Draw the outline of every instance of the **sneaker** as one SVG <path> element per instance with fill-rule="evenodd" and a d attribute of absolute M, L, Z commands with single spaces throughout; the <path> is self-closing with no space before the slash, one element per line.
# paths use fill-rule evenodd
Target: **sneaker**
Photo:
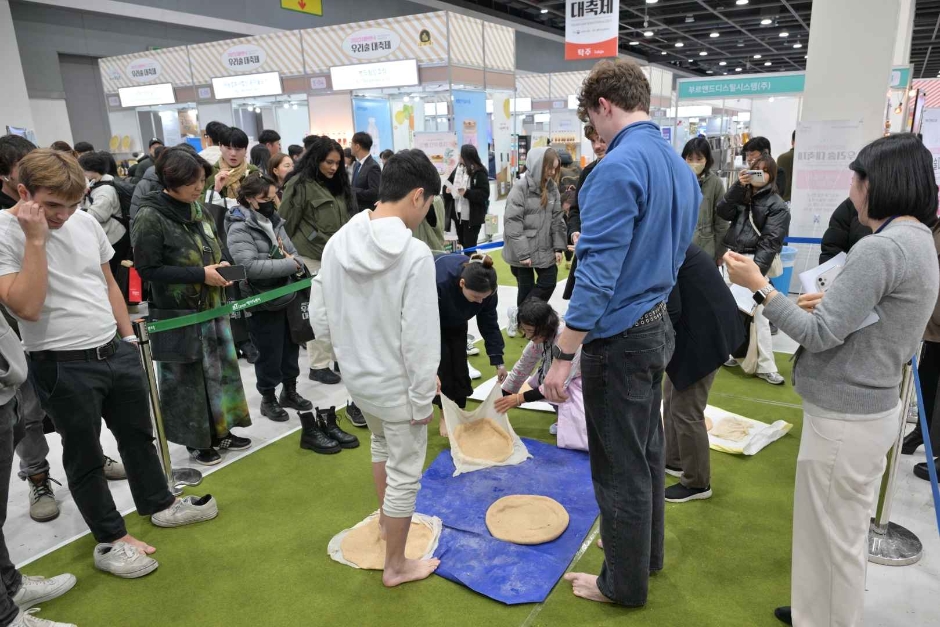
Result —
<path fill-rule="evenodd" d="M 672 467 L 666 464 L 665 469 L 666 474 L 674 477 L 679 478 L 682 476 L 683 470 L 679 468 Z"/>
<path fill-rule="evenodd" d="M 704 489 L 692 488 L 687 487 L 679 483 L 665 489 L 665 501 L 672 503 L 682 503 L 694 500 L 703 500 L 711 498 L 712 492 L 710 486 Z"/>
<path fill-rule="evenodd" d="M 142 577 L 156 570 L 158 566 L 158 562 L 138 548 L 125 542 L 117 542 L 112 544 L 106 543 L 98 544 L 94 551 L 94 562 L 96 568 L 114 575 L 120 578 L 130 579 Z"/>
<path fill-rule="evenodd" d="M 467 356 L 475 356 L 480 354 L 480 350 L 475 344 L 475 337 L 469 333 L 467 336 L 467 349 L 466 347 Z"/>
<path fill-rule="evenodd" d="M 760 373 L 755 376 L 773 385 L 782 385 L 785 383 L 785 379 L 777 372 L 772 373 Z"/>
<path fill-rule="evenodd" d="M 342 430 L 338 425 L 335 407 L 331 407 L 327 410 L 316 409 L 316 415 L 323 433 L 329 438 L 338 443 L 341 448 L 346 449 L 352 449 L 360 447 L 360 443 L 357 437 Z"/>
<path fill-rule="evenodd" d="M 551 435 L 557 435 L 558 429 L 558 423 L 556 422 L 550 426 L 549 431 Z"/>
<path fill-rule="evenodd" d="M 471 380 L 476 380 L 482 378 L 482 373 L 476 369 L 468 362 L 468 369 Z"/>
<path fill-rule="evenodd" d="M 260 408 L 260 413 L 264 416 L 275 422 L 285 422 L 289 420 L 288 412 L 284 410 L 272 391 L 262 396 L 262 400 Z"/>
<path fill-rule="evenodd" d="M 65 594 L 75 586 L 76 578 L 70 574 L 64 574 L 49 579 L 33 576 L 23 576 L 20 588 L 12 598 L 15 605 L 24 608 L 49 601 Z"/>
<path fill-rule="evenodd" d="M 218 516 L 218 509 L 217 504 L 212 495 L 208 494 L 202 497 L 188 496 L 178 499 L 168 508 L 151 516 L 151 521 L 156 527 L 171 528 L 184 526 L 213 519 Z"/>
<path fill-rule="evenodd" d="M 354 403 L 347 403 L 346 410 L 346 415 L 352 425 L 359 428 L 364 428 L 368 426 L 363 413 Z"/>
<path fill-rule="evenodd" d="M 508 315 L 509 319 L 507 331 L 507 335 L 511 338 L 515 338 L 517 336 L 518 328 L 518 320 L 517 316 L 518 312 L 518 308 L 513 307 L 509 309 Z"/>
<path fill-rule="evenodd" d="M 321 369 L 310 369 L 309 374 L 309 379 L 316 382 L 328 385 L 332 385 L 339 384 L 342 380 L 340 376 L 334 372 L 329 368 L 325 368 Z"/>
<path fill-rule="evenodd" d="M 195 449 L 187 447 L 192 459 L 199 464 L 206 466 L 213 466 L 219 464 L 222 460 L 220 454 L 215 450 L 211 448 L 207 449 Z"/>
<path fill-rule="evenodd" d="M 790 606 L 783 606 L 775 609 L 774 614 L 777 619 L 785 624 L 792 626 L 792 614 Z"/>
<path fill-rule="evenodd" d="M 298 393 L 296 387 L 296 382 L 285 382 L 283 386 L 278 400 L 281 407 L 285 407 L 299 411 L 308 411 L 313 408 L 313 404 Z"/>
<path fill-rule="evenodd" d="M 915 476 L 923 480 L 930 481 L 928 468 L 926 462 L 922 462 L 914 465 L 913 472 Z M 935 459 L 934 462 L 935 468 L 940 476 L 940 459 Z"/>
<path fill-rule="evenodd" d="M 737 360 L 733 358 L 729 358 L 723 365 L 726 367 L 732 368 L 741 366 L 740 365 L 740 364 Z"/>
<path fill-rule="evenodd" d="M 114 481 L 124 480 L 127 478 L 124 464 L 109 457 L 105 456 L 104 473 L 107 480 Z"/>
<path fill-rule="evenodd" d="M 32 519 L 38 522 L 47 522 L 53 520 L 59 516 L 60 511 L 52 488 L 50 483 L 54 482 L 61 486 L 59 482 L 53 479 L 46 474 L 29 477 L 28 481 L 30 485 L 30 496 L 29 494 L 30 505 L 29 512 Z"/>
<path fill-rule="evenodd" d="M 238 451 L 245 450 L 251 447 L 252 443 L 250 439 L 237 436 L 231 433 L 219 440 L 215 447 L 221 450 L 227 450 Z"/>
<path fill-rule="evenodd" d="M 40 612 L 39 608 L 33 608 L 26 610 L 21 609 L 18 614 L 13 620 L 9 627 L 76 627 L 76 624 L 55 622 L 50 620 L 42 619 L 35 616 L 35 613 Z"/>

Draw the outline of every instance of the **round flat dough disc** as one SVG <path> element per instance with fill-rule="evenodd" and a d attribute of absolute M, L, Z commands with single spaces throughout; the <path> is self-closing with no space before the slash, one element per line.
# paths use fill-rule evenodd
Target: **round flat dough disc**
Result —
<path fill-rule="evenodd" d="M 377 570 L 384 570 L 386 551 L 386 542 L 379 537 L 379 517 L 375 516 L 365 525 L 351 530 L 343 539 L 341 543 L 341 548 L 344 559 L 362 569 Z M 407 559 L 418 559 L 423 557 L 427 552 L 433 540 L 433 530 L 425 524 L 412 520 L 407 541 L 405 553 Z"/>
<path fill-rule="evenodd" d="M 735 442 L 743 441 L 748 435 L 751 428 L 751 423 L 734 417 L 729 417 L 722 420 L 715 425 L 711 431 L 711 435 L 715 437 Z"/>
<path fill-rule="evenodd" d="M 706 430 L 710 432 L 713 428 L 713 422 L 710 418 L 706 417 L 705 418 L 705 422 Z"/>
<path fill-rule="evenodd" d="M 562 505 L 548 497 L 532 495 L 512 495 L 500 499 L 491 505 L 486 514 L 486 522 L 488 530 L 497 539 L 521 545 L 537 545 L 555 540 L 565 531 L 569 523 L 569 515 Z"/>
<path fill-rule="evenodd" d="M 454 437 L 462 454 L 469 458 L 500 463 L 506 461 L 513 453 L 513 442 L 509 434 L 489 417 L 469 423 L 463 423 L 455 429 Z"/>

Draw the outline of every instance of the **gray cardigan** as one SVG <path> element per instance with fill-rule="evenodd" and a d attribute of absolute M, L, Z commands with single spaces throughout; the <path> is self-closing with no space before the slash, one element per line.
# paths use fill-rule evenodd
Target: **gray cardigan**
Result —
<path fill-rule="evenodd" d="M 7 404 L 14 396 L 17 390 L 27 380 L 27 363 L 25 354 L 19 339 L 4 317 L 0 315 L 0 406 Z"/>
<path fill-rule="evenodd" d="M 541 207 L 541 191 L 527 174 L 515 183 L 507 199 L 504 218 L 504 239 L 503 258 L 511 266 L 522 267 L 521 261 L 530 259 L 533 268 L 540 269 L 548 268 L 555 265 L 555 253 L 566 251 L 567 231 L 561 206 L 559 191 L 553 181 L 549 183 L 548 202 L 546 207 Z"/>
<path fill-rule="evenodd" d="M 860 240 L 850 251 L 843 270 L 812 314 L 802 310 L 791 300 L 778 294 L 764 307 L 764 316 L 801 345 L 794 368 L 794 386 L 803 399 L 820 408 L 844 415 L 869 415 L 888 411 L 898 405 L 903 366 L 914 355 L 937 300 L 940 271 L 930 229 L 918 222 L 896 219 L 879 233 Z M 880 318 L 878 323 L 856 330 L 873 309 Z"/>

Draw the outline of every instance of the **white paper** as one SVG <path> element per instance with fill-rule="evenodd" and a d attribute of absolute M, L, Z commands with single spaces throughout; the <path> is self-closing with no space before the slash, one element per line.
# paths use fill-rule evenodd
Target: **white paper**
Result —
<path fill-rule="evenodd" d="M 745 313 L 753 315 L 757 307 L 757 304 L 753 297 L 753 293 L 750 289 L 734 284 L 730 285 L 731 292 L 739 309 Z"/>
<path fill-rule="evenodd" d="M 834 268 L 844 266 L 847 256 L 845 252 L 841 252 L 825 263 L 809 270 L 802 272 L 799 276 L 803 293 L 810 294 L 819 292 L 816 282 L 817 278 L 826 272 Z M 856 330 L 856 331 L 871 325 L 881 320 L 873 310 L 862 322 Z M 828 291 L 828 288 L 822 292 Z M 839 278 L 837 274 L 835 278 Z"/>
<path fill-rule="evenodd" d="M 470 398 L 471 400 L 482 401 L 486 400 L 497 381 L 495 377 L 482 383 L 476 388 Z M 546 401 L 536 401 L 529 403 L 523 403 L 520 408 L 523 409 L 539 411 L 551 413 L 555 413 L 555 407 Z"/>

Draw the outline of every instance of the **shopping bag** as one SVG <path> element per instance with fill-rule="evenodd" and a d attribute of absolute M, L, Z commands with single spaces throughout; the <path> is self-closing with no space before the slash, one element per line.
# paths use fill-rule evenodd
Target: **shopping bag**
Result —
<path fill-rule="evenodd" d="M 285 310 L 287 317 L 292 342 L 296 344 L 302 345 L 314 339 L 315 335 L 310 322 L 309 310 L 310 288 L 297 291 Z"/>
<path fill-rule="evenodd" d="M 561 448 L 584 451 L 588 451 L 588 443 L 582 389 L 582 380 L 580 376 L 572 379 L 567 388 L 568 400 L 558 405 L 558 417 L 557 446 Z"/>
<path fill-rule="evenodd" d="M 757 325 L 752 321 L 749 327 L 749 336 L 746 354 L 740 364 L 743 371 L 747 374 L 752 375 L 756 373 L 758 368 L 759 355 L 759 351 L 757 333 Z"/>
<path fill-rule="evenodd" d="M 143 296 L 142 283 L 139 275 L 134 267 L 128 267 L 127 302 L 131 304 L 138 304 L 143 301 Z"/>

